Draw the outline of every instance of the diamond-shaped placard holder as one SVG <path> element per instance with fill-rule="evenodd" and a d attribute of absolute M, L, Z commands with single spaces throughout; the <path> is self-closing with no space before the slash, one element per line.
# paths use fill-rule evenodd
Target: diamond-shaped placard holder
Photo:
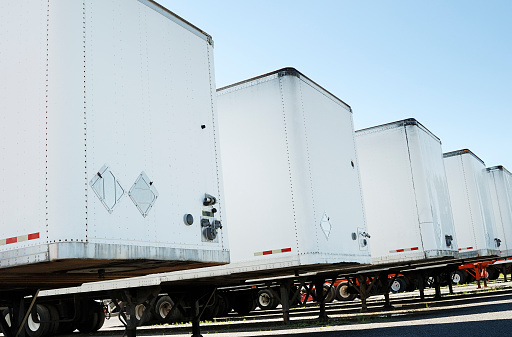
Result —
<path fill-rule="evenodd" d="M 121 199 L 125 192 L 120 183 L 111 171 L 109 167 L 105 164 L 90 181 L 90 185 L 96 195 L 109 213 L 112 213 L 114 209 Z"/>
<path fill-rule="evenodd" d="M 158 197 L 158 192 L 151 181 L 143 170 L 131 188 L 128 194 L 133 202 L 139 210 L 143 217 L 146 217 L 156 201 Z"/>
<path fill-rule="evenodd" d="M 320 226 L 324 233 L 327 239 L 328 239 L 332 228 L 329 217 L 328 217 L 326 212 L 324 210 L 324 213 L 320 223 Z"/>

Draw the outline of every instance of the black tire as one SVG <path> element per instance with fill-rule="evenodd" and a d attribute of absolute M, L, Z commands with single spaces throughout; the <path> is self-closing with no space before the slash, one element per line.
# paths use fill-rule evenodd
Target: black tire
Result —
<path fill-rule="evenodd" d="M 36 309 L 38 318 L 41 322 L 37 323 L 32 319 L 32 315 L 29 316 L 25 325 L 25 329 L 27 336 L 32 337 L 41 337 L 48 336 L 51 328 L 52 328 L 52 323 L 50 323 L 51 317 L 50 312 L 46 306 L 42 305 L 36 305 Z"/>
<path fill-rule="evenodd" d="M 406 290 L 407 286 L 406 281 L 401 278 L 397 277 L 393 282 L 392 278 L 389 282 L 391 283 L 390 286 L 390 290 L 392 293 L 396 293 L 403 292 Z"/>
<path fill-rule="evenodd" d="M 500 271 L 494 267 L 489 266 L 485 269 L 487 269 L 487 275 L 489 280 L 494 280 L 498 279 L 499 275 L 500 275 Z"/>
<path fill-rule="evenodd" d="M 224 317 L 228 315 L 231 311 L 232 310 L 230 302 L 228 297 L 222 294 L 220 294 L 216 296 L 218 296 L 217 305 L 217 312 L 215 317 Z"/>
<path fill-rule="evenodd" d="M 466 278 L 466 283 L 468 283 L 475 282 L 476 280 L 475 276 L 471 275 L 469 272 L 463 271 L 462 271 L 464 274 Z"/>
<path fill-rule="evenodd" d="M 330 287 L 332 286 L 328 283 L 325 283 L 323 287 L 323 293 L 325 297 L 324 301 L 326 302 L 324 303 L 329 303 L 333 302 L 336 297 L 336 291 L 334 286 Z"/>
<path fill-rule="evenodd" d="M 467 279 L 465 272 L 461 270 L 455 270 L 451 275 L 452 284 L 457 285 L 463 284 L 466 283 L 466 279 Z"/>
<path fill-rule="evenodd" d="M 256 308 L 257 301 L 256 300 L 251 293 L 240 293 L 233 296 L 232 301 L 232 306 L 234 311 L 235 311 L 240 315 L 246 315 L 248 314 Z"/>
<path fill-rule="evenodd" d="M 202 308 L 202 315 L 200 319 L 203 320 L 211 320 L 215 317 L 216 317 L 218 311 L 217 306 L 218 295 L 217 297 L 216 295 L 209 299 L 209 302 L 203 304 L 206 306 Z"/>
<path fill-rule="evenodd" d="M 49 311 L 52 323 L 48 334 L 51 336 L 56 335 L 59 329 L 59 321 L 60 317 L 59 313 L 57 309 L 54 305 L 48 304 L 49 305 L 45 305 Z"/>
<path fill-rule="evenodd" d="M 257 305 L 263 310 L 270 310 L 274 309 L 278 306 L 279 302 L 278 297 L 274 290 L 272 289 L 263 289 L 258 292 L 257 297 Z"/>
<path fill-rule="evenodd" d="M 11 321 L 10 312 L 8 308 L 7 308 L 2 311 L 2 314 L 4 318 L 5 319 L 8 326 L 11 327 Z M 7 335 L 5 331 L 4 330 L 0 324 L 0 330 L 3 334 L 5 336 Z"/>
<path fill-rule="evenodd" d="M 350 301 L 354 300 L 357 296 L 357 291 L 347 282 L 340 282 L 336 287 L 335 291 L 336 295 L 336 299 L 340 301 Z"/>
<path fill-rule="evenodd" d="M 85 300 L 80 307 L 80 311 L 78 319 L 75 323 L 76 329 L 83 333 L 90 333 L 96 331 L 99 325 L 100 321 L 104 320 L 104 315 L 103 306 L 99 303 L 92 300 Z M 101 315 L 99 314 L 101 310 Z"/>
<path fill-rule="evenodd" d="M 174 310 L 169 317 L 166 317 L 169 312 L 173 308 L 174 304 L 173 300 L 169 296 L 161 296 L 157 301 L 155 305 L 155 310 L 156 317 L 159 322 L 163 323 L 178 322 L 181 318 L 181 314 L 179 310 Z"/>
<path fill-rule="evenodd" d="M 105 310 L 103 306 L 99 304 L 100 305 L 95 306 L 94 310 L 96 315 L 97 315 L 97 320 L 95 325 L 93 328 L 92 332 L 95 332 L 102 328 L 103 324 L 104 326 L 105 318 Z"/>

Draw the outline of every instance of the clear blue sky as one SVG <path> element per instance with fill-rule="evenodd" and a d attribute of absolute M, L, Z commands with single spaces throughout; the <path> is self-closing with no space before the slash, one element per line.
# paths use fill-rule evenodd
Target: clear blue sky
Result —
<path fill-rule="evenodd" d="M 512 171 L 512 107 L 512 0 L 388 0 L 340 0 L 336 1 L 270 0 L 213 0 L 159 0 L 161 4 L 211 35 L 215 43 L 215 65 L 217 87 L 222 86 L 287 66 L 294 67 L 353 107 L 355 129 L 367 127 L 410 117 L 416 118 L 441 139 L 444 152 L 465 148 L 469 148 L 490 166 L 503 165 Z"/>

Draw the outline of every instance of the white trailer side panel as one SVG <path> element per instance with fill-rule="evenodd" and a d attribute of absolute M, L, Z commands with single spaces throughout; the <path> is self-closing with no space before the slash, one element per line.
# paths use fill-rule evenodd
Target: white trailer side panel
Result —
<path fill-rule="evenodd" d="M 219 229 L 214 239 L 205 238 L 200 219 L 223 221 L 223 198 L 217 127 L 215 83 L 213 72 L 213 45 L 210 37 L 151 0 L 89 0 L 84 2 L 68 1 L 37 2 L 29 5 L 22 1 L 0 3 L 0 74 L 0 107 L 4 121 L 0 126 L 0 156 L 5 164 L 0 168 L 2 212 L 0 223 L 0 266 L 5 267 L 68 259 L 86 259 L 88 263 L 53 264 L 44 272 L 67 270 L 73 273 L 97 273 L 98 269 L 121 271 L 151 268 L 153 272 L 183 268 L 182 264 L 215 264 L 229 262 L 226 229 Z M 217 200 L 215 205 L 203 206 L 204 193 L 212 194 Z M 185 214 L 191 214 L 195 221 L 190 225 L 185 225 Z M 131 266 L 119 266 L 131 262 Z"/>
<path fill-rule="evenodd" d="M 352 115 L 348 106 L 294 69 L 283 69 L 278 71 L 236 84 L 218 90 L 220 132 L 226 201 L 230 226 L 229 235 L 232 262 L 247 262 L 251 265 L 287 262 L 300 266 L 339 263 L 368 263 L 367 246 L 359 244 L 364 239 L 361 234 L 366 231 L 359 181 L 359 176 L 353 138 Z"/>
<path fill-rule="evenodd" d="M 490 192 L 490 179 L 486 172 L 485 164 L 469 150 L 460 150 L 444 154 L 444 159 L 453 213 L 454 222 L 458 240 L 460 255 L 465 257 L 497 255 L 499 251 L 497 244 L 497 232 L 495 228 Z"/>
<path fill-rule="evenodd" d="M 443 257 L 451 258 L 457 253 L 456 242 L 442 158 L 441 142 L 417 121 L 410 119 L 356 131 L 356 142 L 360 168 L 367 222 L 372 242 L 371 250 L 372 262 L 376 264 L 403 261 L 412 261 Z"/>
<path fill-rule="evenodd" d="M 43 237 L 46 230 L 46 149 L 45 144 L 46 132 L 45 127 L 46 117 L 44 112 L 46 104 L 46 49 L 46 2 L 30 2 L 16 2 L 17 10 L 12 10 L 13 2 L 0 2 L 0 51 L 0 110 L 2 114 L 2 123 L 0 123 L 0 157 L 2 161 L 0 168 L 0 198 L 2 213 L 0 220 L 0 249 L 2 257 L 1 266 L 7 266 L 13 263 L 12 259 L 20 255 L 15 252 L 9 253 L 14 245 L 26 249 L 20 258 L 25 264 L 48 258 L 48 247 L 40 244 L 39 236 Z M 26 236 L 28 240 L 18 240 L 18 236 Z"/>
<path fill-rule="evenodd" d="M 496 222 L 497 236 L 501 239 L 500 250 L 500 255 L 503 257 L 508 257 L 512 256 L 512 174 L 502 166 L 496 166 L 487 169 L 490 179 L 490 192 L 494 214 L 494 218 Z"/>

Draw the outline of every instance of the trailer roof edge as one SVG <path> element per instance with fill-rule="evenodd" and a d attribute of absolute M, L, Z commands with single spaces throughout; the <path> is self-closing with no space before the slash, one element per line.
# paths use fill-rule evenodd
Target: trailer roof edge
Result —
<path fill-rule="evenodd" d="M 156 1 L 152 0 L 137 0 L 141 3 L 145 5 L 168 18 L 196 35 L 202 38 L 206 41 L 213 46 L 213 40 L 212 36 L 207 33 L 191 23 L 160 4 Z"/>
<path fill-rule="evenodd" d="M 490 172 L 491 171 L 496 171 L 498 170 L 506 172 L 510 175 L 512 175 L 512 173 L 505 168 L 505 167 L 501 165 L 497 165 L 495 166 L 494 166 L 486 168 L 486 170 Z"/>
<path fill-rule="evenodd" d="M 311 79 L 299 71 L 295 68 L 291 67 L 287 67 L 276 70 L 257 76 L 237 82 L 219 88 L 215 91 L 219 92 L 245 84 L 271 76 L 277 75 L 278 77 L 289 76 L 294 76 L 300 79 L 304 79 L 310 82 L 316 86 L 334 99 L 346 106 L 349 111 L 353 113 L 351 106 Z"/>
<path fill-rule="evenodd" d="M 422 124 L 414 118 L 408 118 L 406 119 L 400 120 L 383 124 L 378 125 L 365 128 L 358 130 L 355 131 L 356 134 L 365 132 L 381 128 L 399 127 L 411 125 L 420 127 L 422 129 L 427 133 L 430 135 L 440 143 L 441 143 L 441 141 L 439 137 L 438 137 Z"/>
<path fill-rule="evenodd" d="M 471 151 L 468 149 L 461 149 L 459 150 L 452 151 L 444 153 L 443 154 L 443 158 L 446 158 L 461 155 L 465 154 L 469 154 L 471 155 L 479 161 L 485 166 L 485 162 Z"/>

